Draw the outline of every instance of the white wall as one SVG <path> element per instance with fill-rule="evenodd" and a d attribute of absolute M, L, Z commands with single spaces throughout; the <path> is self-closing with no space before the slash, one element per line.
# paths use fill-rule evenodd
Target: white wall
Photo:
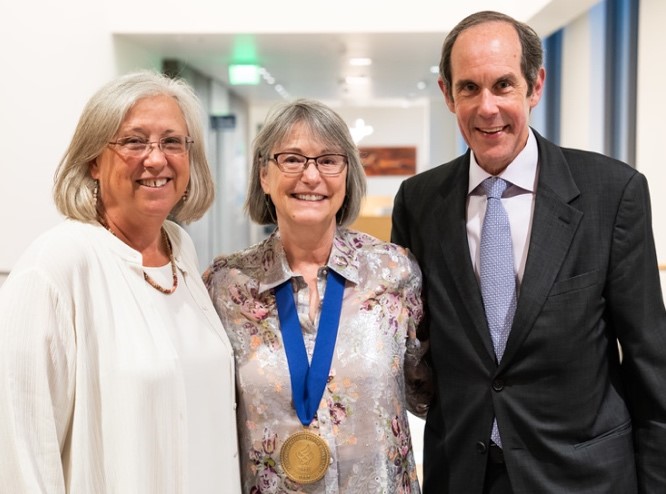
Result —
<path fill-rule="evenodd" d="M 429 130 L 428 105 L 426 101 L 416 103 L 407 107 L 340 107 L 335 110 L 344 118 L 348 125 L 353 126 L 356 119 L 363 116 L 366 124 L 373 127 L 374 132 L 360 141 L 359 146 L 416 146 L 417 172 L 427 169 L 430 164 L 430 150 L 428 144 Z M 370 176 L 368 180 L 368 195 L 387 196 L 394 196 L 397 192 L 399 186 L 405 176 L 388 176 L 384 177 Z"/>
<path fill-rule="evenodd" d="M 603 14 L 603 5 L 598 5 L 589 13 L 581 16 L 566 27 L 563 34 L 561 94 L 561 145 L 576 148 L 599 152 L 603 152 L 603 137 L 604 69 L 603 65 L 604 55 L 604 47 Z M 548 85 L 548 75 L 546 75 L 546 85 Z"/>
<path fill-rule="evenodd" d="M 658 259 L 662 266 L 666 266 L 666 195 L 663 188 L 666 183 L 666 159 L 664 155 L 664 144 L 660 135 L 664 116 L 666 112 L 666 100 L 662 83 L 666 78 L 666 67 L 662 62 L 666 44 L 664 36 L 664 23 L 666 19 L 666 3 L 662 0 L 641 0 L 639 11 L 639 33 L 637 124 L 637 168 L 646 175 L 650 184 L 654 228 Z M 662 279 L 662 290 L 666 290 L 666 271 L 661 271 Z"/>
<path fill-rule="evenodd" d="M 57 222 L 59 218 L 52 204 L 51 193 L 53 174 L 70 138 L 80 110 L 94 89 L 114 74 L 114 61 L 111 46 L 111 37 L 102 24 L 99 9 L 93 2 L 80 2 L 79 8 L 63 12 L 62 4 L 45 2 L 37 7 L 31 2 L 4 2 L 2 9 L 0 35 L 1 64 L 4 73 L 0 80 L 0 133 L 3 151 L 0 157 L 2 176 L 0 183 L 0 209 L 2 217 L 3 240 L 0 244 L 0 271 L 8 271 L 29 242 L 41 231 Z M 66 28 L 53 20 L 63 18 Z"/>

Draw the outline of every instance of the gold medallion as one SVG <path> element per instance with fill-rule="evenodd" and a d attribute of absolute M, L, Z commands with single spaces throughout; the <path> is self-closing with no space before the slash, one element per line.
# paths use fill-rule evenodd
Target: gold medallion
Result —
<path fill-rule="evenodd" d="M 282 445 L 280 453 L 280 459 L 282 467 L 288 478 L 300 484 L 308 484 L 316 482 L 323 478 L 330 462 L 330 451 L 326 442 L 318 435 L 307 430 L 303 430 L 290 435 Z"/>

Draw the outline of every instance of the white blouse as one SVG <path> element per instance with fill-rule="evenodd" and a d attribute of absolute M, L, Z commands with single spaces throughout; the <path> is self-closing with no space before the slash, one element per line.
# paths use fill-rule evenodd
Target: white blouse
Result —
<path fill-rule="evenodd" d="M 233 352 L 200 278 L 194 248 L 188 235 L 174 223 L 164 225 L 172 242 L 179 273 L 179 287 L 173 295 L 165 296 L 144 282 L 141 255 L 99 226 L 68 220 L 38 238 L 19 261 L 0 290 L 0 482 L 3 492 L 86 493 L 173 493 L 240 492 L 235 416 Z"/>

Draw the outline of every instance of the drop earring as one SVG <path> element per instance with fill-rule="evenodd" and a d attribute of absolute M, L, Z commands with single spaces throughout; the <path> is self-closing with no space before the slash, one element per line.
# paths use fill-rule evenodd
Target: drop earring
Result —
<path fill-rule="evenodd" d="M 94 207 L 97 208 L 98 201 L 99 185 L 99 181 L 95 179 L 94 181 L 92 193 L 93 203 Z"/>

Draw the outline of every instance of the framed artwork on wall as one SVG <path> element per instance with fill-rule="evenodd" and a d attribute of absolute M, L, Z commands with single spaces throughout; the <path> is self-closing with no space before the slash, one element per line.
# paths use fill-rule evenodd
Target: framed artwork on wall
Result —
<path fill-rule="evenodd" d="M 406 175 L 414 175 L 416 171 L 416 146 L 399 146 L 365 147 L 361 146 L 359 149 L 366 176 Z"/>

